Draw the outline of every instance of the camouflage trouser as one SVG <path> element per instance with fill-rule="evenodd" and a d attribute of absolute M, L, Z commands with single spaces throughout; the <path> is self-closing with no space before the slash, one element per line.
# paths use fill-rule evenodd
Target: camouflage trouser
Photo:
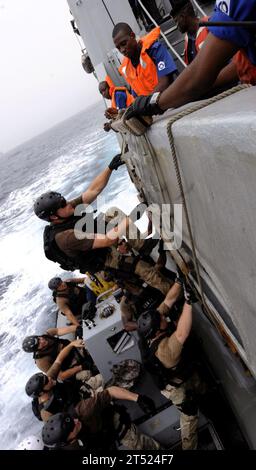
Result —
<path fill-rule="evenodd" d="M 126 258 L 126 267 L 130 262 L 131 266 L 131 273 L 133 272 L 137 275 L 145 282 L 150 286 L 157 289 L 163 293 L 165 296 L 174 282 L 166 277 L 153 266 L 149 263 L 143 260 L 139 260 L 136 265 L 134 272 L 133 263 L 134 258 L 131 256 L 126 257 Z M 115 247 L 111 247 L 111 251 L 108 255 L 105 263 L 107 267 L 119 269 L 122 255 L 120 255 Z"/>
<path fill-rule="evenodd" d="M 97 393 L 103 391 L 104 381 L 103 377 L 100 373 L 94 376 L 92 376 L 91 371 L 87 370 L 84 370 L 79 372 L 76 375 L 76 379 L 88 385 L 90 390 L 92 394 Z"/>
<path fill-rule="evenodd" d="M 133 424 L 132 423 L 130 427 L 128 430 L 123 438 L 122 437 L 121 444 L 123 445 L 129 450 L 159 450 L 160 448 L 160 444 L 151 437 L 139 432 L 138 428 Z"/>
<path fill-rule="evenodd" d="M 152 266 L 148 263 L 144 261 L 140 260 L 137 264 L 135 270 L 135 274 L 136 274 L 145 282 L 150 286 L 157 289 L 162 292 L 163 295 L 166 295 L 170 289 L 174 282 L 166 277 L 153 266 Z"/>
<path fill-rule="evenodd" d="M 198 439 L 197 435 L 198 415 L 198 407 L 195 394 L 203 393 L 203 386 L 197 373 L 194 373 L 192 377 L 178 387 L 167 385 L 165 389 L 160 392 L 168 399 L 171 400 L 181 413 L 180 418 L 180 423 L 182 446 L 182 450 L 193 450 L 197 449 L 197 443 Z"/>
<path fill-rule="evenodd" d="M 128 231 L 126 234 L 127 239 L 131 247 L 137 251 L 141 249 L 144 243 L 143 235 L 132 221 L 130 221 L 129 224 Z M 120 223 L 123 219 L 127 217 L 125 213 L 120 209 L 116 207 L 110 207 L 105 213 L 105 219 L 107 223 L 111 222 L 114 218 L 115 220 L 114 224 L 115 223 Z M 116 217 L 117 215 L 118 213 L 118 217 Z"/>

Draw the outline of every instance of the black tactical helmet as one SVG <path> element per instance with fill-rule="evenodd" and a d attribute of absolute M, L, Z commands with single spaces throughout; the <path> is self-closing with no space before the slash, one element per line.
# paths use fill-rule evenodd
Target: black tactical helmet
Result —
<path fill-rule="evenodd" d="M 28 396 L 37 397 L 38 397 L 43 390 L 44 387 L 49 381 L 48 377 L 45 374 L 41 373 L 36 373 L 29 379 L 25 387 L 25 390 Z"/>
<path fill-rule="evenodd" d="M 29 353 L 37 351 L 39 342 L 39 336 L 28 336 L 23 340 L 22 347 L 24 351 Z"/>
<path fill-rule="evenodd" d="M 62 279 L 59 277 L 55 277 L 51 279 L 48 283 L 48 285 L 49 289 L 53 290 L 53 291 L 57 289 L 62 282 Z"/>
<path fill-rule="evenodd" d="M 66 442 L 69 434 L 73 431 L 75 424 L 73 417 L 67 413 L 62 412 L 50 417 L 48 421 L 45 424 L 42 430 L 42 437 L 44 444 L 48 446 L 52 446 L 59 445 Z"/>
<path fill-rule="evenodd" d="M 137 322 L 138 326 L 138 332 L 139 334 L 147 339 L 153 338 L 158 330 L 160 329 L 160 315 L 158 311 L 154 309 L 152 309 L 145 312 L 140 315 Z"/>
<path fill-rule="evenodd" d="M 41 219 L 45 220 L 46 221 L 50 221 L 50 216 L 56 214 L 56 211 L 60 208 L 62 208 L 66 206 L 66 201 L 65 199 L 60 193 L 52 191 L 50 191 L 43 194 L 39 197 L 38 197 L 34 203 L 34 211 L 37 216 Z"/>

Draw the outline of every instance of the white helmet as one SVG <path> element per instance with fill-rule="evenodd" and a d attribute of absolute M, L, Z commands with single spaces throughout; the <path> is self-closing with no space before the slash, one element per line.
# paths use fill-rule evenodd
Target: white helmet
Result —
<path fill-rule="evenodd" d="M 17 450 L 43 450 L 44 446 L 42 439 L 43 438 L 33 435 L 26 438 L 22 441 L 19 444 L 16 449 Z"/>

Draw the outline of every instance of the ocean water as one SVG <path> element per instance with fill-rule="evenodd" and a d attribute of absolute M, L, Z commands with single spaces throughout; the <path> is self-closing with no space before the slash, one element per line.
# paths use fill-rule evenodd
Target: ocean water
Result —
<path fill-rule="evenodd" d="M 15 449 L 18 443 L 26 436 L 40 433 L 42 425 L 34 416 L 31 410 L 31 399 L 25 394 L 24 387 L 30 376 L 38 371 L 31 355 L 22 351 L 21 344 L 24 337 L 33 334 L 41 334 L 49 327 L 55 326 L 56 308 L 47 285 L 49 279 L 62 271 L 56 265 L 45 258 L 43 251 L 42 234 L 45 224 L 34 215 L 32 208 L 33 201 L 39 194 L 50 189 L 59 191 L 67 198 L 78 196 L 85 190 L 94 177 L 104 169 L 115 154 L 119 152 L 117 140 L 113 133 L 105 133 L 102 129 L 104 104 L 99 104 L 84 111 L 28 142 L 0 157 L 1 179 L 0 199 L 1 203 L 0 228 L 0 361 L 0 449 Z M 119 170 L 113 172 L 110 181 L 103 194 L 106 201 L 106 207 L 117 206 L 127 213 L 137 204 L 136 191 L 130 181 L 124 165 Z"/>

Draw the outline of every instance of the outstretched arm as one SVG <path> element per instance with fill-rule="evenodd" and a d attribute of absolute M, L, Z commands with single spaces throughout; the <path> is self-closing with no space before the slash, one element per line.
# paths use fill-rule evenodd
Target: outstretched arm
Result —
<path fill-rule="evenodd" d="M 155 411 L 155 405 L 153 400 L 149 397 L 145 395 L 142 395 L 134 393 L 126 389 L 120 387 L 114 386 L 113 386 L 106 389 L 112 398 L 123 400 L 133 401 L 137 403 L 144 413 L 151 413 Z"/>
<path fill-rule="evenodd" d="M 77 339 L 71 342 L 61 350 L 54 362 L 60 364 L 64 363 L 63 362 L 70 353 L 73 348 L 73 347 L 80 348 L 84 348 L 84 343 L 82 339 Z"/>
<path fill-rule="evenodd" d="M 74 376 L 74 375 L 82 370 L 82 366 L 80 365 L 78 365 L 64 371 L 60 371 L 58 377 L 59 379 L 63 381 L 68 379 Z"/>
<path fill-rule="evenodd" d="M 184 344 L 190 333 L 192 325 L 192 306 L 189 304 L 185 303 L 183 309 L 182 313 L 179 319 L 176 331 L 175 330 L 174 334 L 179 342 L 179 343 Z"/>
<path fill-rule="evenodd" d="M 46 331 L 47 334 L 55 336 L 55 335 L 60 336 L 62 336 L 70 333 L 74 333 L 76 330 L 76 325 L 73 325 L 69 326 L 61 328 L 51 328 Z"/>
<path fill-rule="evenodd" d="M 84 341 L 80 339 L 72 341 L 69 345 L 68 345 L 62 349 L 55 360 L 53 365 L 61 365 L 66 358 L 70 353 L 73 347 L 82 348 L 84 347 Z M 73 367 L 64 371 L 60 371 L 57 377 L 61 380 L 66 380 L 82 370 L 82 366 L 81 365 L 77 365 Z"/>
<path fill-rule="evenodd" d="M 56 380 L 58 376 L 61 380 L 68 378 L 81 370 L 81 366 L 76 366 L 66 371 L 59 371 L 61 370 L 61 366 L 63 362 L 69 354 L 71 351 L 73 347 L 77 347 L 84 346 L 83 342 L 81 340 L 77 340 L 73 342 L 72 342 L 62 349 L 51 366 L 47 371 L 47 376 L 52 378 Z"/>
<path fill-rule="evenodd" d="M 80 278 L 71 278 L 66 280 L 66 282 L 74 282 L 80 284 L 84 284 L 84 282 L 86 278 L 84 277 Z"/>
<path fill-rule="evenodd" d="M 89 204 L 93 202 L 97 197 L 104 189 L 108 183 L 108 182 L 113 170 L 117 170 L 120 166 L 124 164 L 124 163 L 121 159 L 121 154 L 117 154 L 111 161 L 108 166 L 101 174 L 96 177 L 88 188 L 82 195 L 82 200 L 84 204 Z"/>
<path fill-rule="evenodd" d="M 199 98 L 211 89 L 219 74 L 222 69 L 238 50 L 238 46 L 231 42 L 217 38 L 213 34 L 209 33 L 207 38 L 203 46 L 198 54 L 191 64 L 182 72 L 172 85 L 169 86 L 161 95 L 158 102 L 161 109 L 165 110 L 169 108 L 176 108 Z"/>
<path fill-rule="evenodd" d="M 107 390 L 111 397 L 115 399 L 125 400 L 137 402 L 139 395 L 128 390 L 120 387 L 114 386 L 110 386 L 112 387 L 108 387 Z"/>
<path fill-rule="evenodd" d="M 170 289 L 167 294 L 163 302 L 169 309 L 170 310 L 174 304 L 178 299 L 179 298 L 182 291 L 182 287 L 180 283 L 176 282 L 175 282 Z"/>
<path fill-rule="evenodd" d="M 82 200 L 84 204 L 88 204 L 92 203 L 103 190 L 106 186 L 112 173 L 112 170 L 111 170 L 107 167 L 101 174 L 96 177 L 84 193 L 82 193 Z"/>

